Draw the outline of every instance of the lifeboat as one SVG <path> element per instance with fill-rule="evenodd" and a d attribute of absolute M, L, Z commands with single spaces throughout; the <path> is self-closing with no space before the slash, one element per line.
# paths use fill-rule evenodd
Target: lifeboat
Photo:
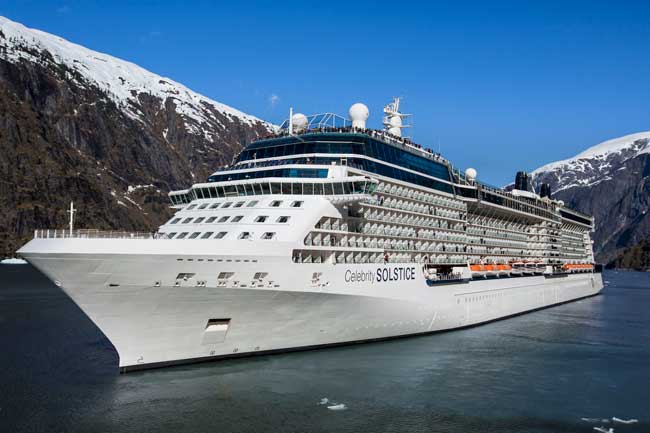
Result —
<path fill-rule="evenodd" d="M 519 276 L 523 275 L 523 271 L 522 269 L 525 263 L 521 262 L 514 262 L 512 263 L 511 264 L 511 268 L 510 275 L 513 276 Z"/>
<path fill-rule="evenodd" d="M 501 264 L 497 265 L 497 269 L 500 276 L 510 276 L 510 275 L 512 271 L 512 266 L 508 264 Z"/>
<path fill-rule="evenodd" d="M 484 265 L 480 264 L 471 264 L 470 268 L 473 277 L 482 277 L 484 278 L 491 277 L 508 276 L 512 266 L 506 265 L 488 264 Z"/>
<path fill-rule="evenodd" d="M 469 266 L 472 273 L 472 277 L 483 277 L 485 278 L 487 276 L 486 271 L 486 266 L 484 265 L 477 264 L 473 264 Z"/>
<path fill-rule="evenodd" d="M 498 271 L 497 265 L 493 265 L 489 264 L 484 266 L 485 268 L 486 276 L 498 276 L 499 272 Z"/>
<path fill-rule="evenodd" d="M 539 262 L 535 262 L 534 265 L 535 266 L 534 271 L 535 274 L 539 274 L 540 275 L 544 273 L 546 269 L 545 265 L 543 263 Z"/>
<path fill-rule="evenodd" d="M 593 264 L 564 264 L 563 266 L 563 270 L 574 273 L 585 272 L 593 272 L 594 268 Z"/>

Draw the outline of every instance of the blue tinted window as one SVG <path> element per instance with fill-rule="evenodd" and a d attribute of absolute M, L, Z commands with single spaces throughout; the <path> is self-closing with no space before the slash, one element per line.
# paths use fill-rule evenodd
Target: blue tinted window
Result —
<path fill-rule="evenodd" d="M 244 173 L 227 173 L 210 176 L 209 181 L 212 182 L 217 182 L 233 180 L 252 179 L 256 178 L 275 177 L 311 178 L 326 178 L 328 173 L 328 169 L 298 169 L 294 168 L 288 169 L 281 169 L 263 170 Z"/>
<path fill-rule="evenodd" d="M 286 137 L 255 142 L 247 147 L 238 157 L 238 161 L 294 155 L 298 155 L 306 153 L 347 153 L 364 155 L 445 180 L 450 181 L 450 174 L 448 169 L 445 165 L 422 156 L 417 155 L 382 142 L 365 135 L 351 134 L 306 134 L 302 136 L 302 141 L 294 137 Z M 400 175 L 399 179 L 408 180 L 409 176 Z M 414 179 L 414 174 L 409 177 Z"/>

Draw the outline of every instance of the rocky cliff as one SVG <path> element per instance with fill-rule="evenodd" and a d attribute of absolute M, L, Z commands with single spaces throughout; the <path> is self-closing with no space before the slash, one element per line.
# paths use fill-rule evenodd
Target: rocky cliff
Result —
<path fill-rule="evenodd" d="M 0 17 L 0 205 L 3 211 L 0 220 L 0 256 L 10 255 L 38 228 L 64 228 L 68 221 L 66 210 L 72 200 L 78 208 L 76 227 L 129 230 L 152 230 L 170 215 L 166 194 L 169 190 L 185 188 L 194 182 L 204 181 L 215 168 L 229 162 L 245 143 L 272 130 L 273 125 L 200 95 L 180 84 L 147 71 L 136 65 L 80 46 Z"/>
<path fill-rule="evenodd" d="M 645 239 L 650 239 L 650 215 L 648 211 L 650 204 L 650 132 L 642 132 L 610 140 L 592 147 L 572 158 L 543 166 L 533 172 L 536 186 L 545 181 L 551 185 L 555 198 L 562 200 L 571 207 L 595 216 L 596 220 L 596 230 L 594 236 L 594 249 L 597 260 L 607 263 L 627 248 L 635 245 Z"/>
<path fill-rule="evenodd" d="M 634 246 L 626 249 L 617 257 L 608 263 L 608 267 L 630 269 L 641 271 L 650 271 L 650 240 L 644 240 Z"/>

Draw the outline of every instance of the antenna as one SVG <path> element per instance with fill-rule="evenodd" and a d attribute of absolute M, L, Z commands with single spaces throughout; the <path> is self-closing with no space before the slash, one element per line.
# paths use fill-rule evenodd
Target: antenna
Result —
<path fill-rule="evenodd" d="M 290 107 L 289 120 L 289 130 L 288 128 L 289 135 L 292 135 L 293 133 L 293 109 L 294 108 Z"/>
<path fill-rule="evenodd" d="M 70 209 L 66 212 L 70 214 L 69 227 L 70 236 L 72 236 L 73 231 L 74 219 L 74 214 L 77 210 L 74 207 L 74 205 L 72 201 L 71 201 L 70 205 Z"/>

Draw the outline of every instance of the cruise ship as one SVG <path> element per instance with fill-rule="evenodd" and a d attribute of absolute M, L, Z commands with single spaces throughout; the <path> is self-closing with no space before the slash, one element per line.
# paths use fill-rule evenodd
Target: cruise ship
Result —
<path fill-rule="evenodd" d="M 359 102 L 350 108 L 348 118 L 329 113 L 307 116 L 293 112 L 274 134 L 248 144 L 229 166 L 218 169 L 205 182 L 168 194 L 175 213 L 156 233 L 104 232 L 85 228 L 39 229 L 18 253 L 56 283 L 105 334 L 118 352 L 120 372 L 215 359 L 389 339 L 471 326 L 598 294 L 603 286 L 599 267 L 595 266 L 591 238 L 595 220 L 554 200 L 547 184 L 536 193 L 526 172 L 517 173 L 514 188 L 494 188 L 479 180 L 475 169 L 460 170 L 437 153 L 403 136 L 407 115 L 401 112 L 398 97 L 383 109 L 383 129 L 368 129 L 368 108 Z"/>

